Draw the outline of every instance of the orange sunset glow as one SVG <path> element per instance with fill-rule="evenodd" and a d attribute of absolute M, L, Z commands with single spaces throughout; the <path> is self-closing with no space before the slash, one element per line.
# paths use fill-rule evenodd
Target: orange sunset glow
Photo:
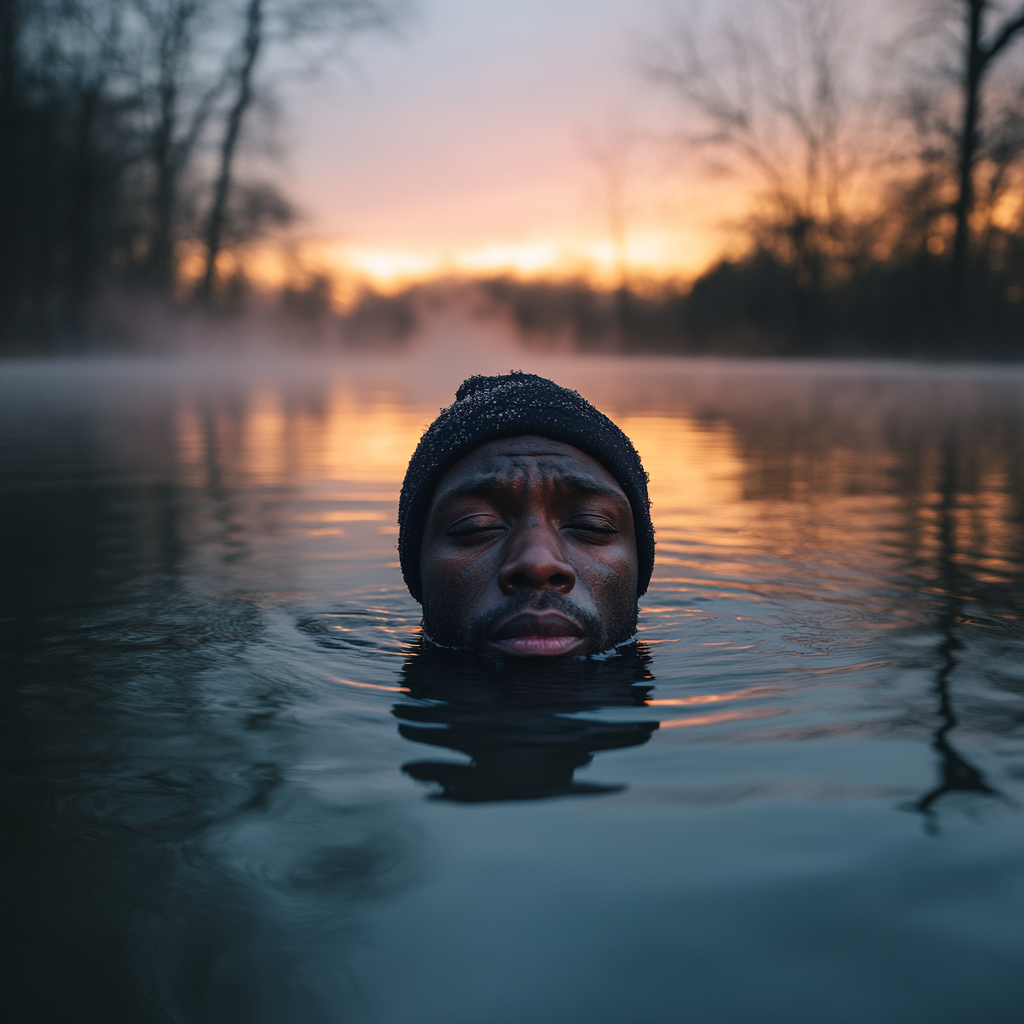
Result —
<path fill-rule="evenodd" d="M 426 6 L 399 36 L 358 40 L 351 65 L 293 91 L 288 109 L 290 146 L 285 181 L 305 217 L 284 243 L 256 245 L 245 255 L 246 274 L 266 287 L 277 287 L 296 273 L 326 273 L 336 280 L 335 303 L 343 308 L 352 285 L 363 281 L 385 291 L 439 276 L 583 277 L 601 286 L 617 285 L 625 272 L 632 281 L 691 281 L 726 248 L 729 222 L 743 212 L 745 199 L 734 178 L 718 179 L 678 150 L 679 105 L 644 76 L 640 67 L 645 38 L 661 24 L 664 12 L 653 5 L 620 3 L 476 4 L 447 0 Z M 201 263 L 198 251 L 182 271 L 194 278 Z"/>
<path fill-rule="evenodd" d="M 299 275 L 323 273 L 335 280 L 334 304 L 342 309 L 360 282 L 391 292 L 413 282 L 445 276 L 512 275 L 521 278 L 583 278 L 601 287 L 669 281 L 686 286 L 720 257 L 734 255 L 736 225 L 756 210 L 763 181 L 757 168 L 740 160 L 725 166 L 718 151 L 692 143 L 709 127 L 646 69 L 670 26 L 696 17 L 687 5 L 566 0 L 557 4 L 468 3 L 463 0 L 440 0 L 422 7 L 398 34 L 356 40 L 349 63 L 292 89 L 287 106 L 289 151 L 284 182 L 304 217 L 283 243 L 257 245 L 244 256 L 250 278 L 272 289 Z M 845 12 L 860 41 L 894 27 L 896 14 L 871 3 L 859 13 Z M 801 175 L 800 140 L 782 133 L 770 146 L 790 173 Z M 865 209 L 877 200 L 877 181 L 868 174 L 862 185 L 849 183 L 849 202 Z M 722 2 L 702 5 L 701 23 L 710 25 L 730 8 Z M 865 154 L 875 142 L 871 124 L 857 127 Z"/>
<path fill-rule="evenodd" d="M 610 377 L 598 362 L 589 370 L 569 362 L 535 357 L 524 365 L 577 389 L 608 412 L 634 442 L 651 477 L 650 491 L 658 540 L 658 568 L 653 585 L 697 593 L 705 584 L 703 564 L 710 558 L 736 593 L 769 593 L 781 584 L 760 581 L 753 561 L 764 548 L 781 553 L 798 549 L 811 535 L 828 555 L 836 593 L 856 583 L 864 550 L 881 562 L 889 562 L 897 524 L 905 519 L 915 524 L 906 537 L 920 559 L 936 558 L 941 525 L 936 510 L 941 471 L 937 449 L 922 458 L 919 496 L 892 494 L 886 482 L 892 456 L 887 450 L 884 426 L 900 401 L 898 391 L 849 398 L 860 406 L 862 420 L 855 435 L 832 435 L 834 424 L 827 417 L 813 429 L 822 438 L 806 465 L 791 466 L 793 492 L 808 499 L 801 505 L 782 492 L 760 489 L 758 464 L 771 453 L 759 451 L 766 398 L 738 377 L 725 395 L 702 395 L 700 376 L 665 365 L 658 371 L 659 386 L 645 384 L 644 368 Z M 211 463 L 221 459 L 228 482 L 292 491 L 305 505 L 289 519 L 291 532 L 317 540 L 329 560 L 335 545 L 355 539 L 394 560 L 398 492 L 410 456 L 427 424 L 450 399 L 459 378 L 473 371 L 493 372 L 494 355 L 447 366 L 428 355 L 418 370 L 396 380 L 393 389 L 383 390 L 378 378 L 368 390 L 352 372 L 325 381 L 318 402 L 297 406 L 282 388 L 269 384 L 254 390 L 245 408 L 210 419 L 195 402 L 183 402 L 177 414 L 176 438 L 183 483 L 202 488 L 207 482 Z M 1011 510 L 1000 483 L 1010 471 L 1004 457 L 992 457 L 974 467 L 979 490 L 952 513 L 964 536 L 985 535 L 988 547 L 976 570 L 996 584 L 1012 570 Z M 814 379 L 790 386 L 781 402 L 811 416 Z M 696 418 L 692 405 L 720 406 L 727 416 Z M 753 688 L 732 696 L 754 699 L 771 696 L 771 689 Z M 714 703 L 722 698 L 701 694 L 682 703 Z M 701 643 L 713 649 L 719 641 L 712 636 Z"/>
<path fill-rule="evenodd" d="M 508 275 L 528 280 L 534 278 L 559 279 L 581 277 L 600 287 L 617 286 L 622 276 L 622 256 L 611 242 L 595 237 L 565 235 L 560 237 L 459 247 L 431 246 L 425 241 L 405 248 L 365 245 L 327 238 L 302 238 L 284 250 L 276 243 L 252 247 L 245 256 L 246 275 L 256 284 L 267 289 L 279 288 L 293 279 L 297 266 L 306 274 L 323 273 L 335 281 L 333 300 L 337 309 L 344 312 L 357 285 L 368 284 L 387 294 L 415 282 L 439 278 Z M 638 232 L 629 239 L 625 263 L 632 285 L 642 288 L 646 282 L 688 281 L 699 274 L 721 252 L 721 232 L 709 229 L 703 234 L 694 232 L 688 237 L 669 231 Z M 182 265 L 188 281 L 198 277 L 199 257 Z M 226 253 L 221 262 L 222 272 L 229 274 L 235 267 L 235 258 Z"/>

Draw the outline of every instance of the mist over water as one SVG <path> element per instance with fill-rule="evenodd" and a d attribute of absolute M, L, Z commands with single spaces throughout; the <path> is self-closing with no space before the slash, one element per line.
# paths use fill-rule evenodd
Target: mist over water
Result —
<path fill-rule="evenodd" d="M 0 363 L 0 531 L 3 537 L 4 1017 L 11 1021 L 391 1022 L 652 1021 L 1006 1022 L 1020 1016 L 1024 905 L 1024 370 L 1002 367 L 560 357 L 525 351 L 474 328 L 414 342 L 407 356 L 17 361 Z M 398 487 L 419 435 L 470 372 L 536 371 L 581 391 L 631 436 L 650 474 L 659 555 L 635 650 L 597 662 L 488 671 L 421 648 L 418 607 L 403 587 L 395 548 Z"/>

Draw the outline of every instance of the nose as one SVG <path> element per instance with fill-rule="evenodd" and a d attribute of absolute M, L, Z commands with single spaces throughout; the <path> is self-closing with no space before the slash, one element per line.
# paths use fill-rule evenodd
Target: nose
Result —
<path fill-rule="evenodd" d="M 520 526 L 514 531 L 510 539 L 507 555 L 498 577 L 498 584 L 503 593 L 509 596 L 525 590 L 540 590 L 551 589 L 567 595 L 574 587 L 576 580 L 575 574 L 566 557 L 561 538 L 555 528 L 546 522 L 534 522 Z"/>

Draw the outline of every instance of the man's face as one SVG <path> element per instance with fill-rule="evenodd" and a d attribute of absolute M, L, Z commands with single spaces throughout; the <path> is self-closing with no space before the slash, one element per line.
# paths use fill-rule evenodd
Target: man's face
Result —
<path fill-rule="evenodd" d="M 614 477 L 594 459 L 572 446 L 532 435 L 486 443 L 455 464 L 439 482 L 428 514 L 421 554 L 425 632 L 436 644 L 520 657 L 550 657 L 593 654 L 626 641 L 635 633 L 637 616 L 637 555 L 631 506 Z"/>

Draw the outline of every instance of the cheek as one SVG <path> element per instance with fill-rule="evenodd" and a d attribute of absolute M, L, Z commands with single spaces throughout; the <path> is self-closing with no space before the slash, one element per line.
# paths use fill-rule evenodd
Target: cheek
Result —
<path fill-rule="evenodd" d="M 470 603 L 486 590 L 496 574 L 494 566 L 497 557 L 491 552 L 483 552 L 476 550 L 456 549 L 438 552 L 421 566 L 424 593 L 436 594 L 439 599 L 461 606 Z"/>
<path fill-rule="evenodd" d="M 421 566 L 423 585 L 423 621 L 428 634 L 437 642 L 447 646 L 466 646 L 470 641 L 469 630 L 485 602 L 490 582 L 494 577 L 489 564 L 491 559 L 481 557 L 479 552 L 454 551 L 439 553 Z"/>
<path fill-rule="evenodd" d="M 582 580 L 596 603 L 604 612 L 621 605 L 630 606 L 636 602 L 637 560 L 634 551 L 624 547 L 610 547 L 584 553 L 575 566 L 578 580 Z"/>

